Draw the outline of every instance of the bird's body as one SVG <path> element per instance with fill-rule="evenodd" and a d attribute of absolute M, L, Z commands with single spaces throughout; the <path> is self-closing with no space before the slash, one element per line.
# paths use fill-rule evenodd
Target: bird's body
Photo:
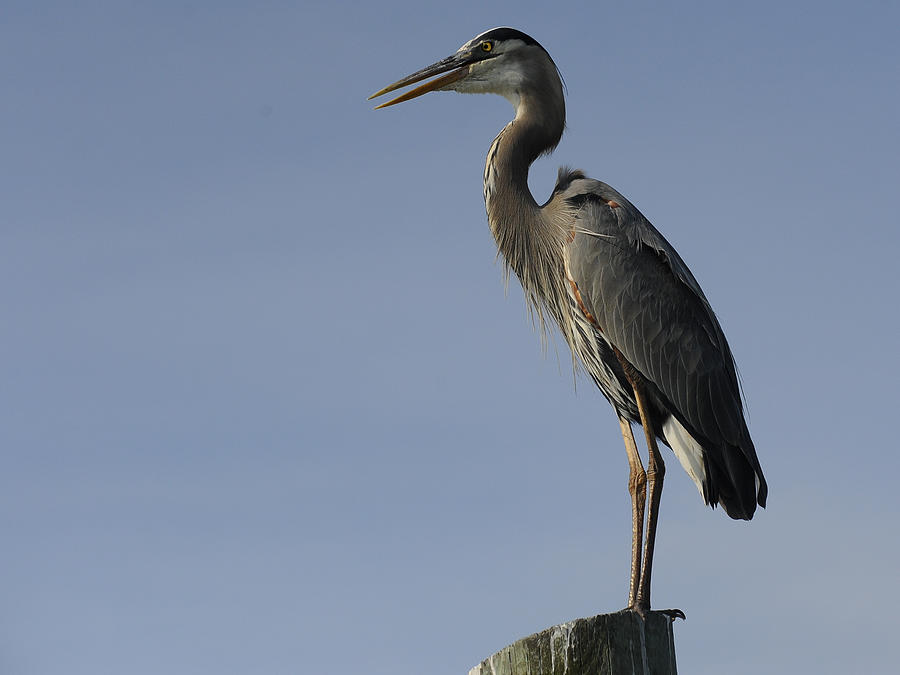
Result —
<path fill-rule="evenodd" d="M 561 81 L 550 55 L 531 37 L 508 27 L 485 32 L 462 46 L 457 53 L 382 90 L 377 95 L 443 72 L 449 73 L 384 105 L 406 100 L 435 89 L 502 94 L 515 106 L 516 115 L 489 147 L 484 174 L 484 198 L 490 227 L 504 262 L 519 279 L 527 299 L 543 324 L 550 319 L 557 325 L 576 359 L 610 402 L 619 417 L 632 471 L 629 483 L 633 506 L 632 575 L 628 606 L 642 612 L 649 608 L 649 580 L 658 505 L 664 467 L 654 440 L 658 438 L 671 447 L 709 505 L 721 504 L 731 518 L 751 519 L 757 505 L 765 506 L 767 488 L 744 417 L 734 360 L 722 330 L 697 281 L 673 247 L 626 198 L 606 184 L 586 177 L 582 172 L 562 168 L 550 199 L 539 206 L 527 185 L 528 168 L 539 155 L 552 151 L 559 142 L 565 125 L 565 107 Z M 650 456 L 646 475 L 631 435 L 630 422 L 639 422 L 645 430 Z M 645 482 L 651 493 L 643 561 L 640 557 Z"/>

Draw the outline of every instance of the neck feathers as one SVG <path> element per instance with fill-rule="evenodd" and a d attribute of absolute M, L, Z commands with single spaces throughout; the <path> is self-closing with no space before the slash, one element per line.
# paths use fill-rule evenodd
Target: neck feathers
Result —
<path fill-rule="evenodd" d="M 489 224 L 505 266 L 506 276 L 511 269 L 519 279 L 533 313 L 537 316 L 543 332 L 545 327 L 545 314 L 549 313 L 561 326 L 566 323 L 559 314 L 560 308 L 566 306 L 564 250 L 568 235 L 555 217 L 552 201 L 543 207 L 539 206 L 529 190 L 527 181 L 530 164 L 541 154 L 550 151 L 559 141 L 562 131 L 562 121 L 557 129 L 532 122 L 519 106 L 517 117 L 501 131 L 489 149 L 484 174 L 484 195 Z"/>

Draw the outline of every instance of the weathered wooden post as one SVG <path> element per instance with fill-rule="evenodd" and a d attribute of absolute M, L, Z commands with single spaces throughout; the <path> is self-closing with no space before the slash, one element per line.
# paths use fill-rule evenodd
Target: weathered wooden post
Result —
<path fill-rule="evenodd" d="M 674 636 L 671 616 L 662 612 L 649 612 L 645 621 L 631 611 L 622 611 L 572 621 L 552 627 L 522 639 L 504 648 L 469 671 L 470 675 L 676 675 Z"/>

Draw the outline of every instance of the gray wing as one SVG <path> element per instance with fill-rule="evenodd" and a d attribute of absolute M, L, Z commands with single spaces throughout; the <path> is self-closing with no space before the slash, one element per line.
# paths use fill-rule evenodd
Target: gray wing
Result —
<path fill-rule="evenodd" d="M 731 482 L 750 483 L 755 503 L 758 491 L 747 471 L 759 478 L 759 504 L 765 503 L 766 486 L 745 421 L 733 357 L 723 332 L 701 288 L 674 248 L 624 196 L 600 181 L 585 179 L 571 181 L 563 196 L 575 210 L 575 238 L 569 248 L 569 269 L 583 300 L 607 340 L 618 349 L 654 388 L 660 403 L 685 426 L 726 473 L 731 474 Z"/>

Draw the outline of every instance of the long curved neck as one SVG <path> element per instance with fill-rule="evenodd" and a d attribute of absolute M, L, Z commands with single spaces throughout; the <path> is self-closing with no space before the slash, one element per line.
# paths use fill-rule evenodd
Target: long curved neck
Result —
<path fill-rule="evenodd" d="M 564 108 L 539 114 L 532 113 L 533 108 L 525 98 L 517 107 L 516 116 L 494 139 L 487 156 L 484 177 L 484 194 L 489 217 L 493 211 L 498 211 L 498 215 L 513 215 L 508 211 L 515 207 L 527 207 L 539 208 L 529 190 L 527 181 L 530 165 L 542 154 L 551 152 L 559 142 L 564 126 Z"/>
<path fill-rule="evenodd" d="M 541 154 L 550 152 L 559 143 L 564 125 L 564 108 L 562 104 L 555 107 L 530 105 L 529 98 L 523 98 L 517 107 L 516 116 L 498 135 L 491 145 L 487 156 L 484 174 L 484 197 L 489 222 L 500 251 L 518 274 L 519 270 L 514 263 L 513 251 L 508 248 L 517 235 L 539 235 L 542 223 L 541 210 L 528 188 L 528 173 L 530 166 Z"/>
<path fill-rule="evenodd" d="M 525 229 L 539 217 L 539 207 L 528 188 L 528 174 L 530 166 L 537 154 L 526 152 L 526 145 L 522 143 L 522 137 L 528 135 L 528 128 L 514 120 L 500 132 L 491 145 L 486 160 L 484 176 L 484 197 L 489 223 L 502 253 L 506 254 L 505 247 L 514 230 Z"/>
<path fill-rule="evenodd" d="M 529 101 L 525 99 L 518 104 L 516 117 L 496 137 L 489 150 L 484 173 L 484 195 L 489 224 L 500 253 L 508 267 L 516 274 L 531 305 L 543 319 L 543 309 L 549 309 L 559 321 L 558 309 L 565 294 L 563 252 L 565 233 L 550 214 L 536 202 L 528 187 L 528 169 L 539 155 L 552 150 L 560 140 L 564 124 L 564 107 L 553 108 L 528 105 Z"/>

